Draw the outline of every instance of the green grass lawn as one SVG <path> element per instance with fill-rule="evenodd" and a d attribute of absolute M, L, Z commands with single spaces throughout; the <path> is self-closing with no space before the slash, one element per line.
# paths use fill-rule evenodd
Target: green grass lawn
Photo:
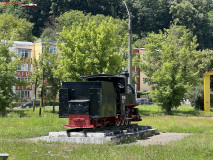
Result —
<path fill-rule="evenodd" d="M 172 111 L 172 115 L 181 116 L 213 116 L 213 108 L 211 108 L 211 113 L 209 114 L 205 114 L 204 111 L 199 110 L 195 110 L 192 106 L 188 105 L 183 105 L 177 108 L 178 109 L 173 109 Z M 149 116 L 154 115 L 167 115 L 165 111 L 160 109 L 162 108 L 156 105 L 141 105 L 143 106 L 138 106 L 140 115 L 145 115 Z"/>
<path fill-rule="evenodd" d="M 154 106 L 139 106 L 143 121 L 138 124 L 143 125 L 151 125 L 155 128 L 158 128 L 160 132 L 184 132 L 193 133 L 193 134 L 179 141 L 163 145 L 142 146 L 131 144 L 124 145 L 122 144 L 118 145 L 109 143 L 101 145 L 81 144 L 58 143 L 36 142 L 26 141 L 25 138 L 34 137 L 38 137 L 43 135 L 47 135 L 49 131 L 67 130 L 62 126 L 68 123 L 68 119 L 59 119 L 57 114 L 51 113 L 51 110 L 46 109 L 43 113 L 42 117 L 38 117 L 38 110 L 32 113 L 32 109 L 17 110 L 8 112 L 9 115 L 5 118 L 0 118 L 0 153 L 9 153 L 10 157 L 9 160 L 16 159 L 24 160 L 25 159 L 69 159 L 124 159 L 145 159 L 143 160 L 152 159 L 169 159 L 167 160 L 174 159 L 204 159 L 204 160 L 213 158 L 213 117 L 207 116 L 201 111 L 195 111 L 191 106 L 182 106 L 174 111 L 174 115 L 170 116 L 166 115 L 157 106 L 153 105 Z M 20 118 L 20 114 L 23 118 Z"/>

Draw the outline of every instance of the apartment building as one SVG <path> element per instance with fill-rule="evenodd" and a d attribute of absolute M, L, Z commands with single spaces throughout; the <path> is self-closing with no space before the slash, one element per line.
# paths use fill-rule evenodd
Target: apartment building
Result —
<path fill-rule="evenodd" d="M 34 71 L 32 63 L 34 58 L 38 60 L 40 55 L 41 55 L 46 47 L 46 43 L 44 43 L 45 41 L 41 39 L 33 43 L 33 42 L 14 41 L 13 46 L 9 48 L 10 51 L 16 53 L 21 57 L 22 65 L 17 71 L 16 77 L 20 82 L 25 80 L 30 82 L 31 74 Z M 18 86 L 14 86 L 13 89 L 14 92 L 19 94 L 20 98 L 22 98 L 26 100 L 32 100 L 35 95 L 34 94 L 35 89 L 34 88 L 34 84 L 30 84 L 29 86 L 25 87 Z M 48 44 L 49 49 L 47 49 L 47 52 L 54 54 L 55 54 L 57 50 L 56 41 L 49 41 Z"/>
<path fill-rule="evenodd" d="M 147 79 L 148 81 L 148 78 L 143 71 L 141 71 L 138 67 L 137 70 L 137 82 L 138 88 L 137 86 L 137 91 L 141 91 L 145 92 L 153 90 L 155 90 L 156 87 L 155 86 L 151 86 L 149 85 Z M 140 58 L 144 59 L 142 58 L 146 57 L 146 52 L 145 48 L 134 48 L 133 53 L 139 53 L 140 57 Z M 134 68 L 135 68 L 133 65 L 133 71 L 134 73 Z"/>
<path fill-rule="evenodd" d="M 19 53 L 17 54 L 21 57 L 22 65 L 17 71 L 16 77 L 20 82 L 26 80 L 26 81 L 30 81 L 30 74 L 32 70 L 32 54 L 34 51 L 33 43 L 31 42 L 14 41 L 14 42 L 13 46 L 8 49 L 12 52 Z M 27 87 L 14 86 L 13 89 L 14 92 L 19 94 L 20 98 L 26 99 L 30 99 L 32 95 L 32 85 L 31 85 Z"/>

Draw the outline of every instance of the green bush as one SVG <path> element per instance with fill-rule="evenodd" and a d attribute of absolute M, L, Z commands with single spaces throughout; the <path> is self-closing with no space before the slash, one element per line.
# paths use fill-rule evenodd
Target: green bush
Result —
<path fill-rule="evenodd" d="M 48 106 L 53 106 L 54 101 L 53 103 L 53 101 L 45 101 L 45 105 Z M 59 104 L 59 101 L 55 101 L 55 107 L 56 106 L 60 105 Z"/>
<path fill-rule="evenodd" d="M 147 95 L 151 92 L 149 91 L 145 92 L 141 91 L 139 91 L 138 90 L 137 95 Z"/>
<path fill-rule="evenodd" d="M 191 103 L 191 105 L 197 109 L 204 110 L 204 89 L 203 84 L 199 85 L 198 86 L 191 89 L 190 89 L 186 95 L 186 97 Z M 213 99 L 213 95 L 211 91 L 210 98 L 211 99 Z M 211 106 L 213 105 L 213 101 L 209 101 L 211 102 Z"/>

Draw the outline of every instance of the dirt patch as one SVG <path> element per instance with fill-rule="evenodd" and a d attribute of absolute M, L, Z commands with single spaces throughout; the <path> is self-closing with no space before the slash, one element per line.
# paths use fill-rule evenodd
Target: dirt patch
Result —
<path fill-rule="evenodd" d="M 187 136 L 191 135 L 191 133 L 160 133 L 159 135 L 155 135 L 147 138 L 147 139 L 140 140 L 136 140 L 138 141 L 133 144 L 136 144 L 146 146 L 151 145 L 155 145 L 159 144 L 163 145 L 173 141 L 177 141 L 182 139 L 186 137 Z"/>

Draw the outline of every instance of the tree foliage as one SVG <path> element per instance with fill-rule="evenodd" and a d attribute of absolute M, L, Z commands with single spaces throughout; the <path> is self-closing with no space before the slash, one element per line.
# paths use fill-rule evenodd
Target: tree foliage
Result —
<path fill-rule="evenodd" d="M 189 89 L 186 95 L 186 97 L 190 102 L 191 104 L 195 109 L 204 110 L 204 89 L 203 82 L 202 79 L 200 84 Z M 210 100 L 211 107 L 213 104 L 213 100 L 212 102 L 213 96 L 212 90 L 210 93 L 210 97 L 211 101 Z M 212 77 L 211 80 L 213 80 Z"/>
<path fill-rule="evenodd" d="M 151 0 L 126 0 L 127 5 L 129 9 L 132 14 L 132 32 L 139 38 L 135 38 L 134 41 L 142 38 L 147 35 L 151 32 L 159 33 L 159 30 L 163 30 L 165 28 L 169 28 L 171 22 L 173 22 L 177 19 L 179 20 L 179 24 L 185 26 L 192 31 L 194 35 L 197 35 L 199 46 L 200 49 L 213 48 L 212 44 L 213 38 L 213 27 L 211 22 L 211 12 L 213 4 L 211 0 Z M 79 0 L 47 0 L 43 1 L 39 0 L 34 0 L 33 3 L 37 3 L 38 6 L 34 8 L 30 7 L 25 8 L 20 5 L 5 5 L 0 8 L 0 13 L 12 14 L 18 18 L 24 18 L 34 24 L 33 31 L 33 35 L 39 37 L 40 37 L 42 33 L 42 37 L 46 36 L 52 39 L 56 38 L 55 33 L 62 31 L 56 27 L 58 23 L 56 19 L 65 13 L 71 10 L 78 10 L 86 15 L 88 14 L 92 17 L 98 14 L 101 14 L 105 16 L 111 16 L 116 19 L 127 19 L 128 16 L 123 0 L 106 0 L 108 1 L 92 0 L 83 1 Z M 74 21 L 79 22 L 78 15 L 81 20 L 82 18 L 81 14 L 77 15 L 78 14 L 70 15 L 69 21 L 65 22 L 65 23 L 69 22 L 73 23 Z M 28 3 L 28 0 L 22 0 L 22 3 Z M 63 22 L 58 22 L 64 25 Z M 61 29 L 63 28 L 59 25 Z"/>
<path fill-rule="evenodd" d="M 96 26 L 97 25 L 100 25 L 103 20 L 108 21 L 109 21 L 110 17 L 109 16 L 105 16 L 100 14 L 94 15 L 84 13 L 81 11 L 75 10 L 71 10 L 68 12 L 66 12 L 55 19 L 52 19 L 51 23 L 49 23 L 42 33 L 42 37 L 46 37 L 51 39 L 52 40 L 56 40 L 57 38 L 57 33 L 60 33 L 63 29 L 63 27 L 66 27 L 67 29 L 71 29 L 73 25 L 77 26 L 81 23 L 83 26 L 87 26 L 90 21 L 95 21 Z M 119 34 L 123 37 L 125 36 L 127 28 L 127 22 L 123 20 L 118 19 L 114 19 L 114 23 L 118 26 L 118 30 Z"/>
<path fill-rule="evenodd" d="M 58 67 L 59 65 L 58 54 L 52 53 L 51 51 L 52 49 L 49 41 L 47 40 L 45 40 L 42 44 L 42 53 L 40 53 L 40 55 L 38 59 L 34 59 L 33 62 L 34 70 L 32 74 L 32 82 L 36 84 L 36 90 L 37 88 L 41 88 L 40 91 L 40 97 L 43 101 L 43 99 L 45 95 L 48 100 L 52 100 L 54 101 L 53 106 L 53 112 L 55 112 L 55 100 L 58 93 L 58 91 L 61 86 L 61 76 L 59 73 L 59 77 L 56 77 L 55 71 L 57 74 Z"/>
<path fill-rule="evenodd" d="M 64 28 L 60 35 L 60 41 L 64 41 L 64 43 L 57 43 L 62 53 L 62 57 L 61 66 L 59 72 L 59 74 L 63 75 L 63 80 L 79 80 L 79 77 L 83 75 L 100 74 L 100 73 L 111 74 L 115 74 L 119 73 L 122 69 L 122 54 L 119 52 L 122 46 L 123 39 L 121 37 L 118 33 L 119 30 L 115 24 L 114 26 L 114 20 L 111 18 L 108 22 L 103 20 L 100 25 L 96 25 L 95 21 L 90 21 L 86 27 L 81 24 L 77 26 L 73 25 L 70 29 Z"/>
<path fill-rule="evenodd" d="M 194 61 L 198 71 L 199 71 L 199 77 L 198 75 L 199 84 L 190 88 L 186 94 L 186 98 L 191 102 L 191 105 L 197 109 L 205 110 L 204 109 L 204 90 L 203 73 L 213 71 L 213 51 L 206 49 L 208 50 L 196 51 L 197 57 L 195 61 Z M 210 79 L 210 83 L 211 93 L 210 91 L 211 107 L 213 104 L 213 100 L 212 102 L 213 94 L 213 78 L 211 75 Z"/>
<path fill-rule="evenodd" d="M 148 43 L 146 44 L 147 56 L 143 64 L 143 70 L 150 79 L 150 84 L 157 84 L 157 88 L 154 93 L 152 91 L 153 98 L 159 105 L 169 113 L 171 113 L 171 109 L 179 106 L 184 97 L 184 95 L 187 91 L 188 87 L 196 83 L 196 77 L 198 73 L 194 65 L 194 61 L 196 58 L 195 50 L 197 46 L 196 39 L 185 27 L 181 26 L 171 25 L 170 29 L 166 29 L 158 34 L 151 33 L 147 38 Z"/>
<path fill-rule="evenodd" d="M 0 35 L 0 39 L 3 40 L 11 40 L 28 41 L 33 41 L 34 39 L 33 35 L 32 34 L 32 30 L 33 24 L 29 22 L 24 19 L 19 19 L 13 16 L 14 15 L 7 14 L 3 14 L 1 15 L 0 16 L 0 31 L 1 29 Z"/>
<path fill-rule="evenodd" d="M 133 32 L 137 34 L 140 34 L 141 32 L 144 34 L 146 34 L 153 31 L 157 33 L 159 30 L 163 30 L 165 28 L 169 28 L 170 22 L 172 19 L 172 17 L 170 13 L 169 14 L 170 5 L 168 0 L 151 0 L 153 1 L 147 0 L 136 0 L 133 2 L 133 7 L 129 4 L 133 13 Z"/>
<path fill-rule="evenodd" d="M 37 3 L 37 7 L 22 7 L 22 5 L 6 5 L 2 6 L 2 12 L 8 14 L 12 14 L 16 17 L 20 19 L 24 18 L 25 19 L 30 22 L 34 24 L 33 28 L 31 25 L 32 32 L 34 36 L 39 37 L 41 34 L 42 29 L 44 28 L 45 24 L 49 19 L 50 15 L 50 7 L 51 5 L 50 0 L 44 0 L 46 1 L 39 0 L 35 0 L 31 3 Z M 21 0 L 22 4 L 28 4 L 29 2 L 29 0 Z M 7 0 L 11 2 L 15 0 Z M 22 24 L 27 26 L 29 26 L 24 23 Z"/>
<path fill-rule="evenodd" d="M 15 98 L 16 96 L 14 92 L 13 91 L 13 86 L 15 86 L 17 82 L 15 77 L 17 68 L 18 64 L 19 66 L 19 62 L 18 58 L 16 59 L 15 60 L 15 56 L 13 53 L 9 52 L 8 47 L 9 47 L 8 43 L 2 43 L 1 41 L 0 46 L 0 112 L 4 117 L 6 114 L 6 107 L 9 107 L 11 103 Z"/>
<path fill-rule="evenodd" d="M 209 5 L 206 0 L 175 0 L 173 3 L 173 5 L 171 5 L 170 12 L 172 14 L 173 20 L 178 19 L 178 23 L 185 26 L 192 31 L 194 35 L 197 35 L 199 46 L 199 48 L 203 49 L 204 48 L 213 48 L 212 43 L 211 36 L 212 38 L 211 30 L 208 18 L 208 13 Z"/>
<path fill-rule="evenodd" d="M 53 101 L 53 113 L 55 113 L 55 103 L 56 97 L 60 88 L 61 88 L 61 76 L 59 77 L 56 76 L 57 71 L 59 66 L 58 55 L 59 54 L 54 54 L 50 52 L 47 53 L 44 58 L 45 66 L 44 65 L 45 71 L 45 78 L 48 85 L 50 85 L 50 88 L 49 88 L 47 93 L 46 94 L 47 99 L 50 99 L 48 100 Z M 47 44 L 46 49 L 48 49 L 51 47 L 48 45 Z"/>

